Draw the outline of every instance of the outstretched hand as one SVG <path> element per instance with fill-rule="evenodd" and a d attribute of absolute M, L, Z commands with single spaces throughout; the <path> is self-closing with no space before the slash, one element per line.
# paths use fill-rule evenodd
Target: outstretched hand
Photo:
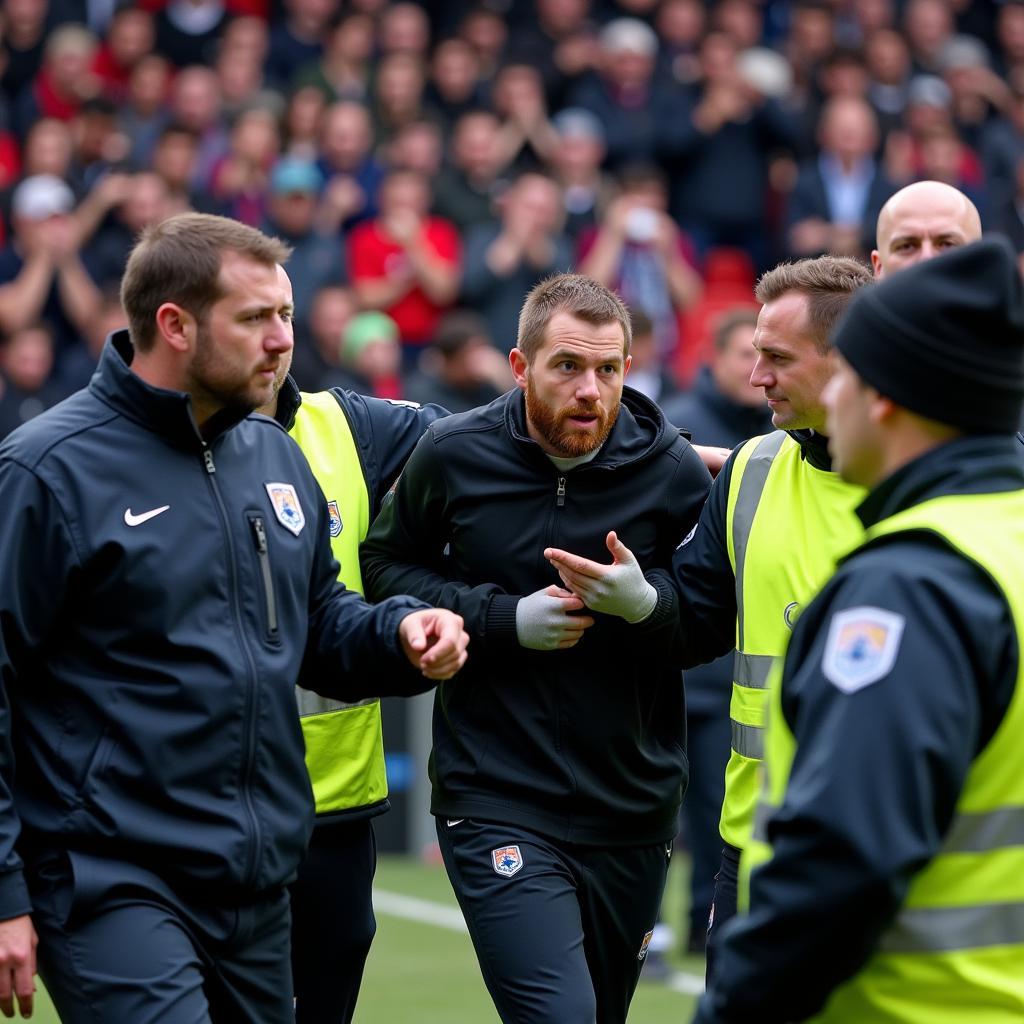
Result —
<path fill-rule="evenodd" d="M 429 679 L 438 681 L 450 678 L 463 666 L 467 658 L 468 635 L 463 628 L 463 617 L 445 609 L 434 608 L 411 613 L 403 618 L 399 626 L 399 635 L 406 658 Z"/>
<path fill-rule="evenodd" d="M 609 564 L 599 563 L 560 549 L 546 548 L 544 555 L 554 567 L 567 588 L 584 602 L 591 610 L 620 617 L 631 623 L 637 623 L 647 618 L 655 608 L 658 598 L 656 589 L 645 579 L 643 571 L 632 552 L 619 540 L 615 531 L 610 531 L 605 540 L 613 561 Z"/>

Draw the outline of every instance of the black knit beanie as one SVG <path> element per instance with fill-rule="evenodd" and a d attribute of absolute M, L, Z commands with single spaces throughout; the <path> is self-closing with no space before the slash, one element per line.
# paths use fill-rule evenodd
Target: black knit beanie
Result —
<path fill-rule="evenodd" d="M 970 433 L 1013 433 L 1019 428 L 1024 407 L 1024 290 L 1014 253 L 1006 240 L 993 236 L 915 265 L 858 292 L 834 331 L 833 344 L 864 381 L 905 409 Z"/>

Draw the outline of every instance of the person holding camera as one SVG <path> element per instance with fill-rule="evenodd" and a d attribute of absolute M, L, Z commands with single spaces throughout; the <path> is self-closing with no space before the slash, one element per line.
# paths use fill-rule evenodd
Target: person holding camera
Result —
<path fill-rule="evenodd" d="M 690 242 L 667 213 L 668 189 L 664 174 L 655 167 L 636 165 L 623 170 L 618 177 L 619 194 L 609 205 L 599 227 L 580 241 L 579 271 L 616 291 L 631 309 L 642 310 L 652 320 L 659 353 L 664 361 L 678 344 L 678 316 L 699 300 L 703 285 L 695 266 L 694 250 Z"/>

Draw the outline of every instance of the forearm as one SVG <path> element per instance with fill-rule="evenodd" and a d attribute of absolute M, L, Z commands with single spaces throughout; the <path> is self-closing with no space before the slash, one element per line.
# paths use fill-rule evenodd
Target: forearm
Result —
<path fill-rule="evenodd" d="M 36 253 L 29 256 L 18 276 L 10 282 L 0 286 L 0 327 L 9 332 L 20 330 L 33 324 L 39 319 L 53 279 L 54 267 L 49 257 L 42 253 Z"/>
<path fill-rule="evenodd" d="M 686 261 L 678 251 L 670 251 L 666 256 L 664 268 L 673 307 L 677 310 L 684 310 L 694 305 L 700 298 L 703 288 L 701 278 Z"/>
<path fill-rule="evenodd" d="M 84 334 L 92 329 L 102 305 L 102 295 L 89 276 L 79 258 L 74 256 L 62 264 L 58 272 L 58 287 L 63 306 L 69 320 L 80 333 Z"/>
<path fill-rule="evenodd" d="M 412 289 L 412 283 L 408 277 L 404 276 L 394 277 L 367 278 L 353 281 L 353 286 L 362 307 L 366 309 L 386 309 L 392 307 Z"/>
<path fill-rule="evenodd" d="M 594 279 L 607 286 L 611 284 L 616 276 L 621 258 L 623 242 L 616 234 L 607 229 L 599 232 L 591 250 L 579 266 L 579 272 Z"/>

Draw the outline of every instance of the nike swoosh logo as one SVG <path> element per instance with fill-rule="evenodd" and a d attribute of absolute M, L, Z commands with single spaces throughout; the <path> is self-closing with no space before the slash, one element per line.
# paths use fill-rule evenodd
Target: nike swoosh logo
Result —
<path fill-rule="evenodd" d="M 463 822 L 466 819 L 447 819 L 447 827 L 453 827 Z"/>
<path fill-rule="evenodd" d="M 146 522 L 158 516 L 169 509 L 170 505 L 165 505 L 137 515 L 132 513 L 130 508 L 126 509 L 124 515 L 124 522 L 130 527 L 134 527 Z"/>

